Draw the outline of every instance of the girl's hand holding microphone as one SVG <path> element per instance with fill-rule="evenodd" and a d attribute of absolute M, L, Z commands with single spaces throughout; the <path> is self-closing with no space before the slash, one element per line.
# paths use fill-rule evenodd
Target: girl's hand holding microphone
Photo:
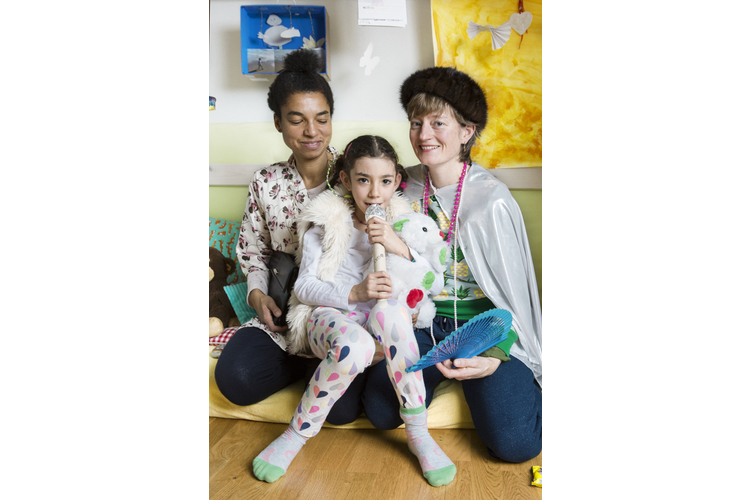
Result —
<path fill-rule="evenodd" d="M 366 212 L 366 220 L 368 239 L 373 246 L 373 264 L 375 272 L 369 274 L 359 285 L 355 285 L 350 292 L 349 301 L 358 296 L 360 302 L 366 302 L 372 299 L 385 300 L 392 296 L 392 282 L 385 266 L 385 251 L 406 256 L 412 259 L 407 245 L 397 237 L 390 224 L 384 221 L 385 211 L 378 205 L 370 205 Z"/>
<path fill-rule="evenodd" d="M 370 244 L 381 243 L 386 251 L 396 255 L 400 255 L 412 261 L 412 257 L 409 248 L 395 233 L 390 224 L 377 217 L 372 217 L 367 222 L 367 227 L 366 231 L 368 235 Z"/>
<path fill-rule="evenodd" d="M 353 286 L 349 294 L 349 302 L 356 302 L 365 303 L 373 299 L 387 299 L 391 297 L 392 287 L 391 279 L 389 275 L 386 271 L 377 271 L 367 275 L 360 284 Z"/>

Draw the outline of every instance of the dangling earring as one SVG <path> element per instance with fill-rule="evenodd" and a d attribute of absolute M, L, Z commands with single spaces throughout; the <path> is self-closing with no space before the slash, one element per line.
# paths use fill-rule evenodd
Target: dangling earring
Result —
<path fill-rule="evenodd" d="M 462 144 L 461 147 L 461 154 L 460 156 L 462 159 L 465 158 L 465 160 L 468 164 L 470 167 L 473 163 L 470 158 L 467 158 L 466 144 Z"/>

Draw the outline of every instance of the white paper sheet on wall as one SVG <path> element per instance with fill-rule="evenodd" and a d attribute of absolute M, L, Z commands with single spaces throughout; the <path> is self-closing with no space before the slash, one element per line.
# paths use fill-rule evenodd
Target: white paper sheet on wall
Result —
<path fill-rule="evenodd" d="M 407 23 L 406 0 L 358 0 L 358 25 L 386 26 L 405 27 Z"/>

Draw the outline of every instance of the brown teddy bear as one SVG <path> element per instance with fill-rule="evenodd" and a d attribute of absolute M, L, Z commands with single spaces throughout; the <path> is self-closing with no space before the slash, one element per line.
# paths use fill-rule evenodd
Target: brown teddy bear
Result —
<path fill-rule="evenodd" d="M 234 272 L 236 267 L 234 261 L 229 258 L 224 256 L 217 248 L 209 247 L 209 337 L 213 337 L 222 333 L 224 329 L 231 324 L 239 324 L 229 299 L 224 289 L 227 284 L 227 276 Z"/>

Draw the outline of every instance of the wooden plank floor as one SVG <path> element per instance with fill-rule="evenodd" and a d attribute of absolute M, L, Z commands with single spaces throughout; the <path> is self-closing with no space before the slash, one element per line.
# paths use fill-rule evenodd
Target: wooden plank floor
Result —
<path fill-rule="evenodd" d="M 431 430 L 431 435 L 457 467 L 457 475 L 451 484 L 438 488 L 431 487 L 422 476 L 418 460 L 408 451 L 404 429 L 389 431 L 365 430 L 323 429 L 303 447 L 284 477 L 270 484 L 257 480 L 252 472 L 252 460 L 271 442 L 285 430 L 286 425 L 209 417 L 209 485 L 210 499 L 258 499 L 269 500 L 284 499 L 346 500 L 453 499 L 477 500 L 482 499 L 515 500 L 542 499 L 542 489 L 530 485 L 533 465 L 542 466 L 542 454 L 530 461 L 519 464 L 510 464 L 491 458 L 474 430 Z"/>

